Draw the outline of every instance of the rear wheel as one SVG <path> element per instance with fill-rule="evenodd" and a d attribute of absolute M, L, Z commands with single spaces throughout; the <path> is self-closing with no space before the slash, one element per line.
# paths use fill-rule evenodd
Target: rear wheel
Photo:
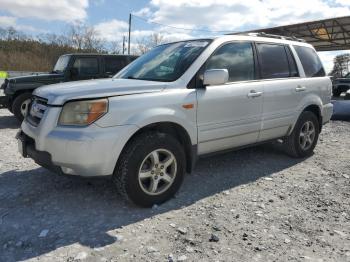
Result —
<path fill-rule="evenodd" d="M 185 172 L 185 154 L 182 146 L 174 137 L 168 134 L 153 132 L 147 132 L 136 137 L 127 145 L 120 157 L 113 175 L 113 179 L 117 186 L 118 190 L 125 199 L 130 201 L 137 205 L 145 207 L 149 207 L 155 204 L 160 204 L 172 198 L 181 186 Z"/>
<path fill-rule="evenodd" d="M 30 104 L 32 94 L 30 93 L 25 93 L 18 95 L 14 100 L 12 106 L 12 111 L 16 118 L 21 122 L 22 122 L 27 113 L 29 104 Z"/>
<path fill-rule="evenodd" d="M 318 138 L 319 134 L 319 122 L 317 116 L 312 112 L 308 111 L 304 111 L 300 116 L 297 122 L 291 135 L 287 137 L 284 141 L 285 148 L 288 154 L 294 157 L 306 157 L 311 155 L 317 143 Z"/>

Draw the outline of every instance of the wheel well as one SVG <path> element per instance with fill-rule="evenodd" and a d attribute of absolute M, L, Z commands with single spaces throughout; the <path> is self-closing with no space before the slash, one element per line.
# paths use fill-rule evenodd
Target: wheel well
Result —
<path fill-rule="evenodd" d="M 13 94 L 10 102 L 11 102 L 11 105 L 15 99 L 20 95 L 26 93 L 31 93 L 34 91 L 32 90 L 19 90 L 17 91 Z"/>
<path fill-rule="evenodd" d="M 319 129 L 321 132 L 322 128 L 322 117 L 321 112 L 318 106 L 316 105 L 310 105 L 306 107 L 303 111 L 308 111 L 313 113 L 317 116 L 319 123 Z"/>
<path fill-rule="evenodd" d="M 348 91 L 346 90 L 350 89 L 350 86 L 348 85 L 338 85 L 337 88 L 338 89 L 342 91 L 343 92 Z"/>
<path fill-rule="evenodd" d="M 194 146 L 192 146 L 192 143 L 190 137 L 187 132 L 183 127 L 178 124 L 171 122 L 157 122 L 159 123 L 154 123 L 146 126 L 140 129 L 131 137 L 127 143 L 127 144 L 134 138 L 142 133 L 150 131 L 157 132 L 157 131 L 163 133 L 170 134 L 180 142 L 184 149 L 186 157 L 186 170 L 189 174 L 190 173 L 194 164 L 196 156 L 194 150 Z"/>

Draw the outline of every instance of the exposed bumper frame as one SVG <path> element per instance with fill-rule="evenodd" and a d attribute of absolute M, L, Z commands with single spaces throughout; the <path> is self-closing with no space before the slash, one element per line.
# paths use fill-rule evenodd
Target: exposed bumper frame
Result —
<path fill-rule="evenodd" d="M 27 158 L 29 157 L 33 159 L 36 163 L 45 168 L 55 173 L 60 174 L 64 174 L 59 166 L 53 164 L 52 159 L 50 153 L 43 151 L 39 151 L 35 149 L 35 145 L 32 140 L 31 138 L 24 134 L 22 130 L 17 133 L 16 138 L 21 141 L 18 143 L 22 143 L 23 149 L 23 157 Z"/>

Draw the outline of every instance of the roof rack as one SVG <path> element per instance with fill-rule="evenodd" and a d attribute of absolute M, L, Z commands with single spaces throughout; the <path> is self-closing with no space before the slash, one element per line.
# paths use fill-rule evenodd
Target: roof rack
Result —
<path fill-rule="evenodd" d="M 242 35 L 255 36 L 264 37 L 280 39 L 287 40 L 289 40 L 301 42 L 307 42 L 303 39 L 297 38 L 294 36 L 284 36 L 280 35 L 268 34 L 263 32 L 260 32 L 256 33 L 250 33 L 244 34 Z"/>

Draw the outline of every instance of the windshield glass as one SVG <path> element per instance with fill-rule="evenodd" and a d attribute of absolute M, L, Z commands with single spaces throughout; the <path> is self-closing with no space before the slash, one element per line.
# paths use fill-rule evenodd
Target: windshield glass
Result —
<path fill-rule="evenodd" d="M 156 47 L 136 60 L 125 69 L 115 76 L 116 78 L 133 79 L 156 81 L 162 81 L 169 82 L 177 80 L 189 67 L 205 48 L 209 44 L 210 40 L 191 40 L 193 41 L 188 41 L 166 44 Z"/>
<path fill-rule="evenodd" d="M 350 78 L 350 73 L 349 73 L 345 75 L 345 78 Z"/>
<path fill-rule="evenodd" d="M 53 70 L 53 72 L 61 72 L 65 71 L 66 68 L 70 59 L 70 56 L 65 55 L 60 57 L 59 57 L 58 61 L 57 61 L 55 66 Z"/>

